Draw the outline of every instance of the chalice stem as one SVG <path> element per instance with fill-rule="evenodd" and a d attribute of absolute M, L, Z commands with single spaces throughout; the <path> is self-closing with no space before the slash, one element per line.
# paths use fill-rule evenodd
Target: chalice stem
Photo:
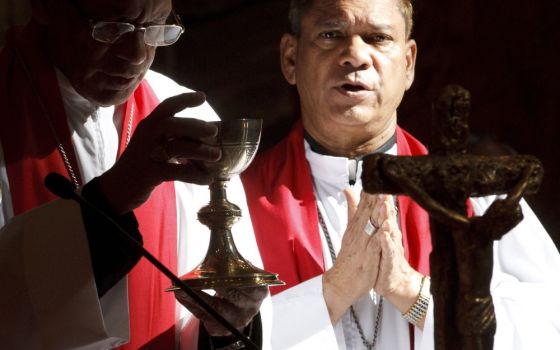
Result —
<path fill-rule="evenodd" d="M 226 191 L 227 183 L 231 177 L 240 173 L 247 167 L 253 158 L 259 143 L 262 124 L 262 120 L 250 119 L 241 119 L 237 120 L 216 122 L 219 128 L 216 143 L 222 147 L 222 158 L 216 162 L 202 162 L 201 164 L 213 179 L 209 186 L 210 194 L 210 202 L 198 211 L 198 220 L 210 229 L 210 240 L 206 256 L 200 264 L 182 277 L 183 281 L 193 287 L 199 289 L 211 289 L 233 287 L 271 286 L 284 284 L 275 273 L 271 273 L 256 267 L 242 257 L 235 245 L 231 228 L 241 217 L 241 209 L 236 205 L 228 201 Z"/>
<path fill-rule="evenodd" d="M 228 180 L 220 179 L 215 179 L 209 186 L 210 190 L 210 205 L 214 206 L 218 206 L 223 203 L 231 203 L 227 199 L 227 195 L 226 191 L 227 185 Z"/>

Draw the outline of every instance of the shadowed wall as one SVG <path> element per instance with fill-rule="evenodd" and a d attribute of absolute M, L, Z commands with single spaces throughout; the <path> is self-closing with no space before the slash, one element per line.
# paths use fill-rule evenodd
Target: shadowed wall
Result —
<path fill-rule="evenodd" d="M 430 135 L 431 103 L 448 83 L 460 84 L 472 92 L 471 132 L 478 135 L 488 135 L 521 153 L 535 155 L 543 162 L 545 170 L 544 182 L 538 194 L 527 198 L 556 242 L 560 242 L 560 225 L 558 204 L 560 200 L 560 167 L 558 163 L 560 144 L 556 139 L 559 127 L 558 110 L 560 95 L 558 91 L 560 51 L 555 48 L 560 42 L 560 32 L 557 28 L 556 19 L 560 6 L 558 1 L 533 2 L 517 0 L 505 2 L 474 0 L 451 1 L 435 0 L 415 0 L 415 36 L 419 46 L 415 83 L 404 99 L 399 111 L 399 123 L 426 143 Z M 173 47 L 159 49 L 154 68 L 193 88 L 205 91 L 211 104 L 222 118 L 259 117 L 265 120 L 263 148 L 270 147 L 289 130 L 291 123 L 298 117 L 297 94 L 284 80 L 279 69 L 278 42 L 286 26 L 288 0 L 176 0 L 175 5 L 187 28 L 183 38 Z M 15 18 L 22 18 L 26 8 L 25 1 L 0 0 L 0 31 Z"/>
<path fill-rule="evenodd" d="M 399 123 L 426 143 L 430 135 L 431 103 L 448 83 L 460 84 L 472 92 L 471 132 L 478 135 L 488 135 L 510 146 L 520 153 L 535 155 L 542 160 L 545 170 L 545 179 L 538 195 L 527 198 L 557 243 L 560 239 L 560 222 L 557 218 L 560 211 L 557 206 L 560 201 L 560 167 L 557 162 L 560 145 L 557 139 L 559 124 L 557 111 L 560 98 L 557 87 L 559 75 L 556 65 L 560 58 L 556 45 L 560 44 L 560 35 L 554 19 L 559 9 L 557 2 L 510 1 L 505 3 L 476 0 L 450 1 L 425 1 L 415 1 L 415 29 L 413 34 L 419 46 L 415 83 L 404 99 L 399 111 Z M 289 126 L 298 115 L 296 92 L 283 79 L 279 67 L 278 40 L 286 27 L 287 0 L 236 1 L 200 1 L 177 2 L 177 8 L 188 28 L 185 36 L 176 47 L 160 50 L 155 67 L 189 86 L 206 92 L 209 100 L 222 118 L 260 117 L 265 119 L 264 148 L 273 144 L 289 130 Z"/>

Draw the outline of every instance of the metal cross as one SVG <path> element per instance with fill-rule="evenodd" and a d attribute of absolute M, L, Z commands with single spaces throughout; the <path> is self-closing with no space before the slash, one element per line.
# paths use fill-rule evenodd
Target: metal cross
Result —
<path fill-rule="evenodd" d="M 466 154 L 470 100 L 469 92 L 458 86 L 448 86 L 434 105 L 434 124 L 430 156 L 399 157 L 381 154 L 370 155 L 364 158 L 362 181 L 364 190 L 370 193 L 403 194 L 409 196 L 429 213 L 432 242 L 432 252 L 430 256 L 431 288 L 434 302 L 435 350 L 463 349 L 467 350 L 492 349 L 496 323 L 490 290 L 493 262 L 493 241 L 499 239 L 523 219 L 519 203 L 522 195 L 536 192 L 542 179 L 543 171 L 540 161 L 531 156 L 476 156 Z M 494 201 L 483 216 L 467 217 L 467 201 L 469 197 L 485 196 L 493 194 L 506 194 L 505 198 Z"/>

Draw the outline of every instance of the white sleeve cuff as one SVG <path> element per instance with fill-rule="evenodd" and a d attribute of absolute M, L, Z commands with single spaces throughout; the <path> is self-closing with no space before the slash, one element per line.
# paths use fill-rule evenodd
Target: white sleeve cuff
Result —
<path fill-rule="evenodd" d="M 430 297 L 430 301 L 428 307 L 427 313 L 425 317 L 424 325 L 423 329 L 417 328 L 419 327 L 414 327 L 414 350 L 431 350 L 435 348 L 434 337 L 434 314 L 433 297 Z"/>
<path fill-rule="evenodd" d="M 273 309 L 273 315 L 272 348 L 277 349 L 338 349 L 336 336 L 332 326 L 326 304 L 323 297 L 322 274 L 293 287 L 272 297 Z"/>
<path fill-rule="evenodd" d="M 128 329 L 126 283 L 120 283 L 107 293 L 100 305 L 92 271 L 88 244 L 82 223 L 80 207 L 75 202 L 56 200 L 46 205 L 27 212 L 14 218 L 11 223 L 0 231 L 0 279 L 5 297 L 0 299 L 0 310 L 4 311 L 0 319 L 0 336 L 6 348 L 25 349 L 76 349 L 85 350 L 116 346 L 125 342 L 128 337 Z M 105 315 L 107 309 L 113 309 Z M 117 325 L 116 329 L 109 329 Z"/>

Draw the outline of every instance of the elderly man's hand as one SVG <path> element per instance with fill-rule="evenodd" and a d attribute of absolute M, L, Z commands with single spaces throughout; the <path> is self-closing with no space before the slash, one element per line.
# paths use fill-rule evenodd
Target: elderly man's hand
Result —
<path fill-rule="evenodd" d="M 123 214 L 134 209 L 146 201 L 155 187 L 165 181 L 175 180 L 200 184 L 209 183 L 211 177 L 190 160 L 201 161 L 215 161 L 219 159 L 222 150 L 205 142 L 217 134 L 217 126 L 197 119 L 181 118 L 174 118 L 175 114 L 184 109 L 198 106 L 206 100 L 203 93 L 188 93 L 172 97 L 164 101 L 146 118 L 139 124 L 125 151 L 113 167 L 100 177 L 100 187 L 111 206 L 115 214 Z"/>
<path fill-rule="evenodd" d="M 356 209 L 356 202 L 349 191 L 344 191 L 348 201 L 349 215 L 349 223 L 344 235 L 339 254 L 332 268 L 325 272 L 323 276 L 323 292 L 332 323 L 335 324 L 352 303 L 372 289 L 392 303 L 403 314 L 415 303 L 423 276 L 411 268 L 405 258 L 402 242 L 402 235 L 398 227 L 396 211 L 393 205 L 391 196 L 385 195 L 371 195 L 362 193 L 360 202 Z M 376 232 L 369 236 L 365 231 L 368 221 L 378 228 Z"/>
<path fill-rule="evenodd" d="M 379 204 L 375 209 L 371 220 L 380 228 L 375 235 L 381 249 L 381 257 L 377 279 L 374 285 L 375 292 L 384 297 L 390 302 L 402 313 L 406 313 L 416 300 L 419 292 L 423 276 L 411 267 L 405 257 L 402 239 L 402 235 L 397 222 L 397 215 L 390 196 L 384 195 L 379 195 Z"/>
<path fill-rule="evenodd" d="M 258 312 L 263 301 L 268 294 L 268 287 L 246 287 L 244 288 L 226 288 L 217 290 L 215 295 L 211 296 L 201 291 L 197 293 L 210 305 L 236 328 L 241 330 L 247 326 Z M 214 336 L 225 336 L 230 335 L 230 332 L 224 328 L 182 291 L 176 291 L 175 294 L 177 300 L 202 322 L 209 335 Z"/>
<path fill-rule="evenodd" d="M 375 236 L 367 233 L 365 229 L 378 202 L 377 196 L 362 193 L 360 202 L 356 210 L 356 202 L 350 190 L 344 190 L 348 202 L 349 222 L 343 237 L 340 251 L 333 267 L 325 272 L 323 276 L 323 294 L 328 309 L 332 324 L 335 324 L 354 301 L 372 289 L 376 281 L 381 257 L 381 248 Z"/>

